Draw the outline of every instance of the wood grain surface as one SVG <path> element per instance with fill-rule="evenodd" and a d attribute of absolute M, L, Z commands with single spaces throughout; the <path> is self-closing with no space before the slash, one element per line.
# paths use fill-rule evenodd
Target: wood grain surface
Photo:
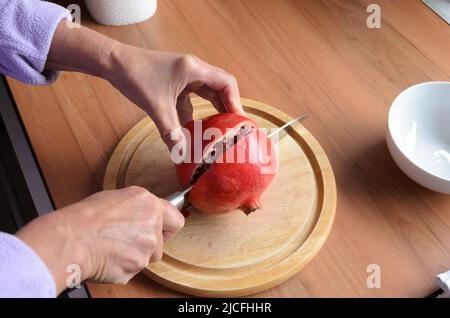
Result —
<path fill-rule="evenodd" d="M 311 263 L 292 280 L 259 295 L 264 297 L 379 296 L 424 296 L 435 290 L 434 275 L 450 268 L 450 198 L 427 190 L 410 181 L 395 165 L 386 148 L 385 135 L 389 105 L 402 90 L 415 83 L 432 80 L 450 81 L 450 27 L 418 0 L 378 0 L 382 13 L 382 29 L 368 29 L 366 25 L 368 0 L 343 1 L 337 0 L 165 0 L 159 1 L 157 14 L 145 23 L 123 27 L 108 27 L 95 24 L 82 9 L 84 25 L 122 41 L 149 49 L 189 52 L 234 74 L 238 79 L 242 96 L 275 106 L 292 116 L 308 111 L 312 115 L 304 125 L 319 141 L 329 157 L 335 173 L 338 191 L 338 203 L 335 224 L 324 247 Z M 57 207 L 65 206 L 101 189 L 104 171 L 115 146 L 130 128 L 144 117 L 144 113 L 128 101 L 103 80 L 80 74 L 63 73 L 55 84 L 47 87 L 30 87 L 13 80 L 8 80 L 52 197 Z M 179 295 L 140 275 L 125 286 L 88 284 L 93 297 L 162 297 Z M 379 264 L 381 269 L 381 288 L 367 288 L 368 264 Z"/>
<path fill-rule="evenodd" d="M 334 220 L 336 205 L 336 188 L 332 169 L 326 155 L 317 140 L 301 125 L 294 125 L 272 143 L 277 150 L 279 162 L 274 180 L 262 196 L 262 208 L 247 216 L 239 210 L 220 215 L 209 215 L 192 208 L 183 229 L 164 246 L 164 258 L 157 264 L 150 264 L 143 273 L 156 281 L 175 290 L 192 295 L 207 297 L 240 297 L 267 290 L 291 278 L 307 265 L 322 247 L 328 236 Z M 135 185 L 144 187 L 160 197 L 166 197 L 180 190 L 173 163 L 154 123 L 147 116 L 134 126 L 119 143 L 109 161 L 104 178 L 104 190 L 110 190 Z M 241 102 L 249 117 L 261 128 L 279 127 L 292 120 L 290 116 L 268 105 L 243 98 Z M 200 98 L 193 98 L 194 119 L 206 118 L 218 112 L 210 103 Z"/>

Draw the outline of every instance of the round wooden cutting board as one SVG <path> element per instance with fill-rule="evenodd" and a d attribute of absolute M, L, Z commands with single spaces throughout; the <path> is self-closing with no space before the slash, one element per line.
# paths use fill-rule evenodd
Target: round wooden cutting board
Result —
<path fill-rule="evenodd" d="M 241 210 L 221 215 L 208 215 L 192 209 L 184 228 L 170 241 L 165 244 L 163 260 L 156 264 L 151 264 L 144 270 L 145 274 L 161 284 L 178 291 L 193 295 L 211 297 L 243 296 L 263 291 L 284 282 L 299 272 L 321 248 L 329 233 L 334 219 L 336 204 L 336 188 L 332 169 L 324 151 L 314 137 L 302 125 L 298 124 L 287 130 L 287 134 L 279 140 L 279 170 L 273 182 L 261 197 L 263 208 L 247 216 Z M 160 138 L 154 123 L 147 117 L 134 126 L 118 145 L 109 162 L 105 176 L 104 189 L 116 189 L 132 185 L 141 185 L 160 197 L 166 197 L 180 189 L 169 153 Z M 261 127 L 278 127 L 289 121 L 291 117 L 272 107 L 249 99 L 242 99 L 242 103 L 249 117 Z M 200 98 L 193 98 L 194 118 L 203 118 L 216 113 L 210 103 Z"/>

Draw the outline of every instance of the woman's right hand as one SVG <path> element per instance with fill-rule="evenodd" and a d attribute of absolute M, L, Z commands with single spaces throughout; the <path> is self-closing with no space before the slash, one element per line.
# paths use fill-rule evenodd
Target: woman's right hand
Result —
<path fill-rule="evenodd" d="M 178 232 L 184 225 L 184 218 L 180 212 L 168 202 L 158 198 L 143 188 L 133 186 L 124 189 L 97 193 L 79 202 L 35 220 L 19 231 L 16 235 L 32 248 L 46 264 L 54 278 L 59 292 L 67 288 L 68 267 L 71 263 L 79 266 L 81 270 L 81 280 L 89 280 L 99 282 L 125 284 L 149 263 L 161 260 L 163 251 L 163 242 Z"/>

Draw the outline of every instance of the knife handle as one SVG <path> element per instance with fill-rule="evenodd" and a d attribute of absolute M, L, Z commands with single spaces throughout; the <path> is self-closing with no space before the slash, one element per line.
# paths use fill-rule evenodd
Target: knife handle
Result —
<path fill-rule="evenodd" d="M 183 190 L 177 192 L 165 198 L 168 201 L 180 211 L 183 209 L 186 200 L 186 196 L 193 187 L 193 185 L 190 185 L 189 187 Z"/>
<path fill-rule="evenodd" d="M 166 200 L 174 206 L 179 210 L 181 211 L 183 207 L 185 202 L 185 198 L 186 192 L 184 191 L 179 191 L 167 197 L 166 196 Z"/>

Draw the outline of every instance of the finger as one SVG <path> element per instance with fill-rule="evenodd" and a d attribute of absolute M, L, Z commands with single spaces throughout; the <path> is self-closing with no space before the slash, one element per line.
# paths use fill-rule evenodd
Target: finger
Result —
<path fill-rule="evenodd" d="M 152 237 L 151 244 L 148 245 L 151 248 L 148 262 L 157 262 L 161 260 L 163 252 L 163 222 L 164 224 L 163 215 L 164 211 L 159 198 L 155 197 L 156 201 L 152 201 L 156 204 L 151 208 L 156 209 L 155 214 L 156 212 L 158 217 L 157 222 L 153 228 L 151 232 Z"/>
<path fill-rule="evenodd" d="M 149 263 L 153 263 L 161 261 L 163 254 L 163 241 L 164 243 L 163 231 L 158 231 L 155 234 L 157 238 L 157 240 L 155 248 L 152 254 L 149 259 Z"/>
<path fill-rule="evenodd" d="M 214 90 L 219 93 L 222 102 L 227 111 L 230 112 L 242 115 L 245 115 L 245 113 L 240 102 L 240 96 L 238 86 L 235 77 L 221 69 L 214 66 L 208 64 L 202 61 L 199 61 L 200 65 L 197 69 L 196 80 L 202 82 L 210 88 Z"/>
<path fill-rule="evenodd" d="M 164 142 L 170 150 L 178 143 L 187 143 L 182 132 L 180 123 L 177 111 L 175 105 L 165 105 L 162 107 L 158 107 L 154 108 L 158 111 L 148 113 L 153 120 L 159 131 L 161 137 Z"/>
<path fill-rule="evenodd" d="M 163 226 L 164 240 L 167 241 L 183 228 L 185 220 L 183 215 L 171 204 L 168 201 L 161 199 L 161 205 L 163 208 Z"/>
<path fill-rule="evenodd" d="M 178 114 L 178 116 L 182 126 L 185 126 L 185 124 L 193 120 L 193 108 L 192 104 L 188 95 L 184 95 L 180 95 L 177 100 L 177 104 L 176 106 Z"/>
<path fill-rule="evenodd" d="M 236 80 L 233 76 L 232 79 L 232 83 L 228 86 L 224 87 L 224 89 L 220 92 L 220 96 L 221 100 L 229 112 L 238 114 L 244 116 L 246 116 L 241 103 L 240 99 L 240 95 L 238 85 Z"/>
<path fill-rule="evenodd" d="M 222 101 L 218 92 L 212 89 L 207 86 L 202 86 L 202 87 L 198 89 L 198 90 L 194 92 L 201 97 L 206 99 L 210 101 L 217 111 L 221 113 L 227 112 L 227 110 L 224 105 Z"/>

